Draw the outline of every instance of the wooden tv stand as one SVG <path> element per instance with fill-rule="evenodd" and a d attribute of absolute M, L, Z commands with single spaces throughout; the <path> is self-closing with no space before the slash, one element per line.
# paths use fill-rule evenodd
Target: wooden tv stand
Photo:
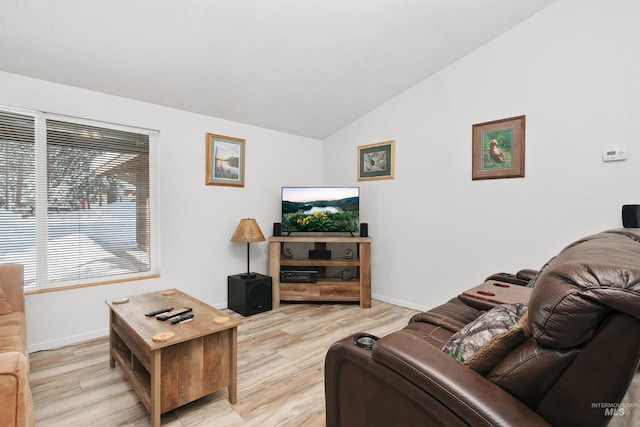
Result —
<path fill-rule="evenodd" d="M 370 245 L 371 241 L 370 237 L 326 236 L 303 235 L 305 236 L 270 236 L 269 241 L 269 274 L 272 278 L 273 308 L 277 308 L 281 301 L 346 301 L 359 302 L 362 308 L 371 308 L 371 252 Z M 322 250 L 331 250 L 334 244 L 353 246 L 353 258 L 348 258 L 342 253 L 332 249 L 332 259 L 310 259 L 306 250 L 294 252 L 293 257 L 285 257 L 285 248 L 300 247 L 309 247 L 313 244 L 311 249 Z M 306 268 L 317 272 L 317 279 L 315 283 L 297 282 L 281 282 L 281 272 L 283 267 L 298 268 Z M 356 273 L 347 280 L 328 273 L 329 270 L 352 270 Z"/>

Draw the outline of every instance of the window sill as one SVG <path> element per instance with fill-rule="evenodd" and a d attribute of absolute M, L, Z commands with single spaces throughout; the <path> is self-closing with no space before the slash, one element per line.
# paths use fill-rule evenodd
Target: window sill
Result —
<path fill-rule="evenodd" d="M 158 278 L 161 276 L 158 274 L 153 274 L 151 275 L 131 278 L 97 282 L 93 283 L 88 283 L 73 285 L 54 287 L 41 288 L 25 289 L 24 294 L 27 295 L 33 295 L 45 293 L 62 291 L 85 288 L 97 286 L 107 285 L 126 282 Z"/>

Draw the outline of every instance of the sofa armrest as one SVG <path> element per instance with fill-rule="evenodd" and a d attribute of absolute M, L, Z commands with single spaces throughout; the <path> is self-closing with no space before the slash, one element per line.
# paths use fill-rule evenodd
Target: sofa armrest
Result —
<path fill-rule="evenodd" d="M 537 426 L 549 426 L 549 423 L 530 408 L 495 384 L 444 353 L 439 349 L 412 335 L 403 331 L 398 331 L 378 341 L 374 348 L 372 356 L 374 360 L 396 372 L 411 382 L 433 398 L 448 411 L 456 414 L 465 422 L 472 425 Z"/>
<path fill-rule="evenodd" d="M 419 427 L 453 425 L 496 426 L 549 426 L 548 422 L 524 404 L 490 381 L 446 355 L 437 348 L 414 336 L 409 332 L 399 331 L 377 341 L 372 352 L 353 345 L 353 337 L 348 337 L 332 345 L 327 353 L 325 366 L 326 425 L 330 427 L 355 425 L 380 426 L 401 425 L 405 427 Z"/>
<path fill-rule="evenodd" d="M 33 417 L 33 402 L 29 384 L 28 371 L 29 373 L 28 361 L 22 353 L 14 351 L 0 353 L 0 425 L 5 426 L 13 426 L 26 427 L 33 426 L 34 422 Z"/>

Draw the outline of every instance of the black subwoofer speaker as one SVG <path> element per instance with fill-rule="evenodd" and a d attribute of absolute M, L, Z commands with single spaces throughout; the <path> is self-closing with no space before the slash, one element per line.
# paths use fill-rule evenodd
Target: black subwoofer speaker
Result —
<path fill-rule="evenodd" d="M 228 277 L 228 308 L 244 316 L 247 316 L 270 310 L 272 309 L 272 281 L 271 277 L 255 273 L 250 276 L 244 275 L 234 275 Z"/>
<path fill-rule="evenodd" d="M 640 228 L 640 205 L 622 205 L 622 220 L 624 228 Z"/>

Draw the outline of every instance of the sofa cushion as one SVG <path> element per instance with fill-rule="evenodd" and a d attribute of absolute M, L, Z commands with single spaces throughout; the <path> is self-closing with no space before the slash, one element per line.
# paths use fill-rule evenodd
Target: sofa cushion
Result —
<path fill-rule="evenodd" d="M 558 378 L 579 354 L 579 349 L 573 349 L 565 351 L 560 351 L 542 347 L 532 338 L 528 338 L 518 347 L 518 351 L 511 352 L 498 362 L 486 376 L 490 380 L 529 406 L 534 408 L 540 400 L 556 382 Z"/>
<path fill-rule="evenodd" d="M 20 312 L 12 312 L 12 313 L 0 316 L 0 337 L 15 336 L 19 336 L 26 337 L 26 318 L 24 313 Z"/>
<path fill-rule="evenodd" d="M 526 338 L 522 332 L 522 328 L 518 327 L 519 320 L 527 311 L 527 304 L 519 303 L 517 304 L 505 304 L 497 306 L 468 324 L 452 336 L 446 344 L 442 347 L 442 351 L 448 354 L 461 362 L 466 362 L 474 370 L 479 369 L 485 373 L 509 351 Z M 488 345 L 487 349 L 481 352 L 476 360 L 471 359 L 484 345 Z"/>
<path fill-rule="evenodd" d="M 409 324 L 401 330 L 409 334 L 410 334 L 435 347 L 440 350 L 445 343 L 446 343 L 454 333 L 449 330 L 440 326 L 424 322 L 414 322 Z"/>
<path fill-rule="evenodd" d="M 12 307 L 7 300 L 5 293 L 1 285 L 0 288 L 0 315 L 4 315 L 9 314 L 13 312 L 13 308 Z"/>
<path fill-rule="evenodd" d="M 410 319 L 408 325 L 403 329 L 407 332 L 440 349 L 450 338 L 453 334 L 457 332 L 470 322 L 478 318 L 482 312 L 463 303 L 458 298 L 452 298 L 451 300 L 426 312 L 419 313 L 415 315 Z"/>
<path fill-rule="evenodd" d="M 24 267 L 22 264 L 8 263 L 0 263 L 0 286 L 3 290 L 6 298 L 8 302 L 11 306 L 13 311 L 19 311 L 24 312 Z"/>
<path fill-rule="evenodd" d="M 28 356 L 27 347 L 23 337 L 18 335 L 14 336 L 10 336 L 0 337 L 0 354 L 13 351 L 22 353 L 26 356 Z"/>
<path fill-rule="evenodd" d="M 6 315 L 0 316 L 0 353 L 11 351 L 18 351 L 28 356 L 26 341 L 26 318 L 24 313 L 20 312 L 14 312 Z"/>
<path fill-rule="evenodd" d="M 420 322 L 427 323 L 441 327 L 453 333 L 457 332 L 470 322 L 477 319 L 482 312 L 479 310 L 465 304 L 457 298 L 453 298 L 447 302 L 428 311 L 414 315 L 409 321 L 409 323 Z"/>
<path fill-rule="evenodd" d="M 578 240 L 565 248 L 543 268 L 535 284 L 529 303 L 530 322 L 532 334 L 542 346 L 558 349 L 571 348 L 589 341 L 603 320 L 611 311 L 619 311 L 640 320 L 640 306 L 637 302 L 640 291 L 640 232 L 636 229 L 620 229 L 600 233 Z"/>
<path fill-rule="evenodd" d="M 527 313 L 525 313 L 518 322 L 517 324 L 494 336 L 485 344 L 481 347 L 469 358 L 463 363 L 480 374 L 485 375 L 500 361 L 510 352 L 530 336 L 530 331 L 528 326 Z"/>

